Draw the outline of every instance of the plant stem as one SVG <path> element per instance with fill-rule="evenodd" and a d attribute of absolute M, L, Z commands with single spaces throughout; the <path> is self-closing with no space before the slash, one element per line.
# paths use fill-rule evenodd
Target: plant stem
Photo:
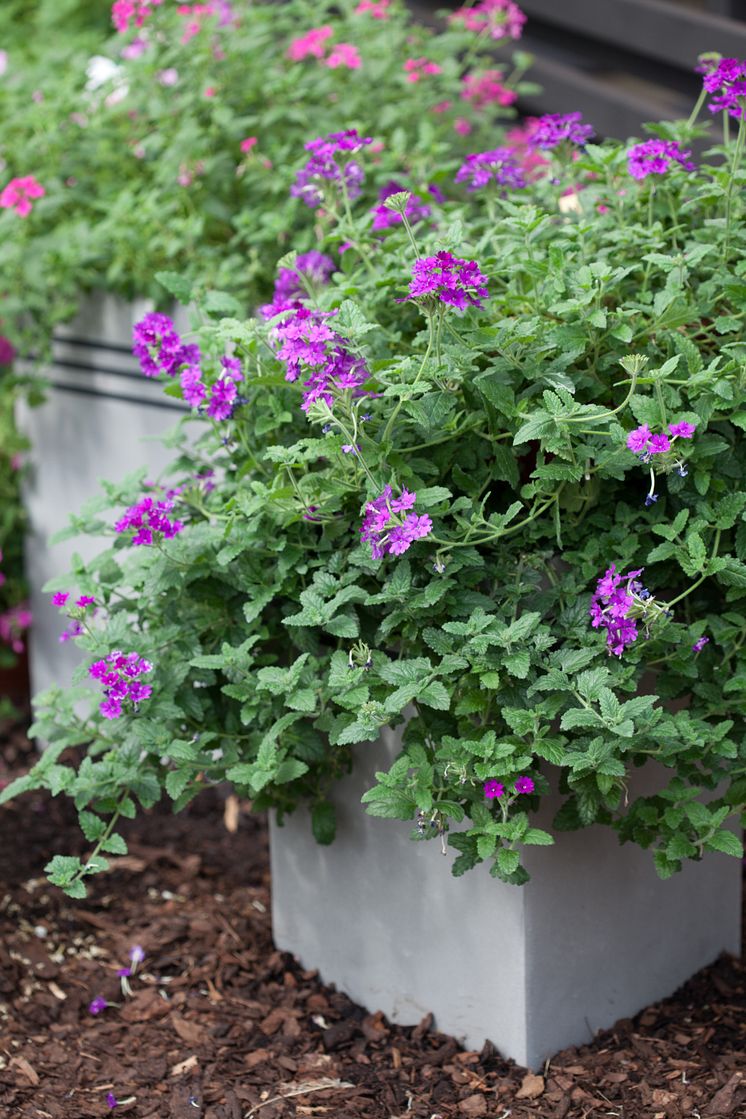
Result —
<path fill-rule="evenodd" d="M 722 261 L 724 265 L 727 261 L 730 237 L 731 218 L 733 191 L 736 176 L 738 171 L 743 150 L 746 127 L 746 99 L 738 99 L 741 103 L 741 116 L 739 120 L 739 127 L 731 171 L 726 196 L 725 223 L 725 238 Z"/>

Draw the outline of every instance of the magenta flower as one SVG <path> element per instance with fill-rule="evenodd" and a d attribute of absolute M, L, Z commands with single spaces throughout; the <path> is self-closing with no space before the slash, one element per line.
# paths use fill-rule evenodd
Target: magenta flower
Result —
<path fill-rule="evenodd" d="M 325 65 L 330 68 L 334 69 L 342 67 L 354 70 L 361 69 L 362 62 L 357 47 L 348 43 L 337 43 L 325 61 Z"/>
<path fill-rule="evenodd" d="M 197 365 L 200 360 L 199 347 L 194 344 L 185 344 L 176 330 L 173 321 L 166 315 L 156 312 L 152 312 L 145 315 L 133 328 L 133 355 L 138 358 L 144 376 L 153 377 L 163 373 L 173 377 L 182 365 Z"/>
<path fill-rule="evenodd" d="M 696 169 L 694 164 L 689 158 L 692 152 L 682 149 L 677 142 L 654 139 L 634 146 L 627 153 L 629 174 L 638 180 L 642 180 L 651 174 L 663 174 L 668 171 L 672 164 L 676 164 L 689 171 Z"/>
<path fill-rule="evenodd" d="M 582 146 L 595 134 L 592 126 L 582 122 L 582 115 L 579 111 L 567 114 L 547 114 L 539 118 L 530 125 L 527 138 L 527 143 L 534 148 L 545 150 L 557 147 L 561 143 L 566 142 Z"/>
<path fill-rule="evenodd" d="M 232 414 L 237 395 L 236 383 L 233 379 L 227 378 L 216 381 L 212 386 L 210 400 L 207 406 L 207 414 L 217 421 L 227 420 Z"/>
<path fill-rule="evenodd" d="M 470 305 L 481 309 L 483 299 L 488 297 L 487 279 L 481 272 L 476 262 L 458 258 L 446 251 L 442 251 L 433 256 L 423 258 L 415 262 L 412 271 L 412 278 L 409 288 L 409 297 L 413 299 L 431 297 L 462 310 Z"/>
<path fill-rule="evenodd" d="M 651 435 L 648 447 L 649 454 L 659 454 L 668 452 L 671 448 L 671 444 L 667 435 L 661 433 Z"/>
<path fill-rule="evenodd" d="M 45 190 L 33 176 L 26 176 L 12 179 L 0 193 L 0 208 L 13 209 L 18 216 L 26 218 L 32 211 L 32 201 L 45 196 Z"/>
<path fill-rule="evenodd" d="M 510 148 L 499 148 L 491 151 L 470 154 L 455 175 L 455 183 L 468 182 L 467 191 L 472 192 L 485 187 L 492 183 L 500 187 L 519 189 L 526 186 L 526 180 Z"/>
<path fill-rule="evenodd" d="M 640 612 L 648 602 L 652 602 L 652 597 L 639 580 L 642 569 L 634 570 L 623 576 L 616 571 L 615 564 L 612 564 L 598 581 L 596 590 L 591 599 L 590 614 L 593 628 L 604 628 L 607 633 L 607 645 L 609 652 L 621 657 L 624 649 L 633 643 L 639 634 L 636 619 L 632 614 L 633 610 Z"/>
<path fill-rule="evenodd" d="M 504 107 L 513 104 L 517 99 L 517 93 L 502 84 L 503 71 L 491 69 L 478 73 L 473 73 L 465 75 L 462 80 L 461 98 L 473 104 L 475 108 L 483 108 L 491 104 L 497 104 Z"/>
<path fill-rule="evenodd" d="M 391 0 L 361 0 L 354 10 L 355 14 L 362 14 L 369 13 L 373 19 L 386 20 L 388 17 L 388 10 Z"/>
<path fill-rule="evenodd" d="M 16 351 L 10 341 L 4 336 L 0 334 L 0 366 L 5 365 L 10 365 L 13 361 L 16 355 Z"/>
<path fill-rule="evenodd" d="M 502 797 L 505 793 L 505 786 L 495 779 L 490 779 L 484 783 L 484 796 L 488 799 L 494 799 Z"/>
<path fill-rule="evenodd" d="M 105 1098 L 107 1105 L 110 1109 L 114 1109 L 118 1105 L 118 1101 L 116 1097 L 113 1092 L 108 1092 Z"/>
<path fill-rule="evenodd" d="M 408 83 L 417 83 L 424 77 L 440 74 L 442 70 L 438 64 L 426 58 L 423 57 L 414 59 L 412 58 L 406 60 L 404 64 L 404 70 L 407 76 L 406 79 Z"/>
<path fill-rule="evenodd" d="M 643 424 L 628 435 L 626 445 L 629 450 L 636 454 L 638 454 L 645 451 L 652 437 L 652 432 L 647 424 Z"/>
<path fill-rule="evenodd" d="M 204 399 L 206 394 L 206 388 L 202 380 L 201 369 L 197 366 L 189 366 L 180 373 L 180 383 L 182 390 L 184 400 L 190 407 L 198 408 Z"/>
<path fill-rule="evenodd" d="M 535 788 L 535 783 L 531 777 L 527 776 L 522 776 L 517 778 L 514 784 L 515 791 L 519 794 L 530 794 L 534 792 Z"/>
<path fill-rule="evenodd" d="M 164 0 L 114 0 L 111 13 L 114 26 L 119 33 L 123 33 L 128 30 L 131 22 L 134 27 L 140 28 L 146 19 L 152 12 L 152 8 L 160 5 Z"/>
<path fill-rule="evenodd" d="M 95 598 L 87 595 L 82 595 L 77 601 L 76 599 L 75 605 L 79 607 L 84 608 L 90 605 L 95 605 Z"/>
<path fill-rule="evenodd" d="M 416 503 L 416 494 L 404 489 L 398 498 L 393 499 L 391 486 L 386 486 L 380 496 L 366 505 L 362 525 L 360 531 L 362 541 L 371 543 L 372 558 L 381 560 L 386 554 L 397 555 L 404 554 L 415 541 L 429 535 L 432 529 L 432 521 L 428 515 L 418 515 L 409 511 Z"/>
<path fill-rule="evenodd" d="M 449 17 L 450 21 L 463 23 L 465 28 L 480 35 L 485 32 L 494 40 L 506 38 L 517 39 L 521 37 L 523 27 L 527 17 L 513 0 L 480 0 L 475 5 L 459 9 Z"/>
<path fill-rule="evenodd" d="M 692 438 L 696 430 L 696 425 L 684 421 L 674 424 L 669 424 L 669 431 L 672 436 L 682 438 L 688 439 Z"/>
<path fill-rule="evenodd" d="M 174 501 L 169 497 L 162 501 L 157 501 L 152 497 L 148 496 L 126 510 L 122 518 L 113 524 L 117 534 L 136 530 L 131 542 L 133 546 L 151 546 L 155 540 L 172 538 L 184 529 L 183 521 L 169 519 L 169 515 L 174 507 Z"/>
<path fill-rule="evenodd" d="M 271 303 L 259 307 L 260 312 L 265 319 L 272 318 L 287 310 L 296 310 L 302 307 L 304 298 L 308 296 L 308 288 L 312 291 L 328 284 L 330 277 L 337 269 L 331 257 L 316 250 L 312 250 L 307 253 L 298 255 L 295 260 L 293 268 L 281 268 L 278 272 Z"/>
<path fill-rule="evenodd" d="M 715 95 L 709 103 L 708 107 L 711 112 L 725 111 L 735 118 L 742 118 L 744 111 L 743 107 L 746 100 L 746 60 L 728 59 L 720 60 L 712 70 L 704 75 L 703 82 L 704 89 Z"/>
<path fill-rule="evenodd" d="M 379 204 L 371 210 L 373 217 L 372 229 L 376 231 L 389 228 L 404 221 L 400 212 L 387 208 L 383 203 L 392 195 L 406 191 L 406 187 L 395 181 L 391 180 L 379 190 Z M 406 217 L 411 226 L 430 217 L 432 212 L 431 208 L 416 195 L 410 193 L 405 209 Z"/>
<path fill-rule="evenodd" d="M 67 602 L 70 596 L 69 592 L 55 592 L 52 596 L 52 604 L 57 607 L 63 607 Z"/>
<path fill-rule="evenodd" d="M 692 650 L 696 653 L 698 653 L 710 642 L 710 638 L 706 636 L 702 636 L 694 642 L 692 646 Z"/>
<path fill-rule="evenodd" d="M 322 58 L 325 52 L 327 40 L 333 36 L 333 29 L 329 24 L 310 30 L 304 35 L 297 38 L 292 41 L 286 53 L 288 58 L 292 61 L 301 61 L 308 57 Z"/>
<path fill-rule="evenodd" d="M 95 1016 L 99 1014 L 107 1008 L 109 1004 L 108 1004 L 107 1000 L 100 996 L 96 996 L 91 1002 L 88 1007 L 89 1013 Z"/>
<path fill-rule="evenodd" d="M 105 698 L 100 704 L 100 710 L 105 719 L 117 719 L 123 714 L 125 701 L 129 701 L 135 709 L 142 700 L 151 697 L 152 687 L 142 684 L 139 678 L 151 672 L 154 668 L 151 663 L 134 652 L 127 654 L 115 650 L 105 658 L 91 664 L 88 670 L 89 676 L 103 684 Z"/>

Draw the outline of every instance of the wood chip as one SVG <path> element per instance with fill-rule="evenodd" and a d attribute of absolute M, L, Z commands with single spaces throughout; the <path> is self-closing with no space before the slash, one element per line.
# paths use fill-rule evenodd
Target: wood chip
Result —
<path fill-rule="evenodd" d="M 545 1087 L 545 1082 L 543 1076 L 534 1074 L 529 1071 L 523 1078 L 519 1089 L 516 1094 L 516 1099 L 535 1099 L 539 1097 L 543 1094 Z"/>

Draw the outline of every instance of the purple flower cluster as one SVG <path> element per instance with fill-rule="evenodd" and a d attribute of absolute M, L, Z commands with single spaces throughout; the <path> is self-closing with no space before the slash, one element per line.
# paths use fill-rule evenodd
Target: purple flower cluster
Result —
<path fill-rule="evenodd" d="M 138 358 L 143 373 L 148 377 L 153 377 L 163 374 L 173 377 L 182 365 L 197 365 L 200 360 L 199 346 L 192 344 L 185 344 L 176 330 L 173 321 L 166 315 L 156 312 L 152 312 L 145 315 L 133 328 L 133 355 Z"/>
<path fill-rule="evenodd" d="M 105 719 L 118 719 L 123 713 L 123 705 L 127 700 L 136 708 L 141 701 L 150 697 L 152 693 L 152 687 L 141 682 L 140 677 L 152 671 L 153 665 L 135 652 L 125 654 L 116 650 L 103 659 L 92 664 L 88 670 L 91 677 L 101 682 L 106 698 L 100 702 L 100 710 Z"/>
<path fill-rule="evenodd" d="M 369 374 L 364 361 L 349 351 L 342 337 L 327 325 L 328 314 L 299 307 L 274 329 L 274 334 L 279 343 L 278 358 L 286 363 L 285 379 L 292 382 L 304 376 L 302 409 L 307 412 L 313 404 L 322 400 L 331 408 L 337 393 L 349 390 L 359 394 Z"/>
<path fill-rule="evenodd" d="M 629 450 L 640 456 L 641 460 L 646 463 L 650 461 L 651 456 L 666 453 L 672 449 L 674 443 L 677 438 L 691 439 L 696 431 L 696 425 L 684 421 L 668 425 L 669 434 L 652 432 L 648 425 L 644 424 L 630 432 L 627 438 L 626 445 Z"/>
<path fill-rule="evenodd" d="M 639 580 L 642 569 L 635 570 L 624 576 L 618 573 L 613 563 L 598 581 L 596 589 L 591 601 L 590 613 L 593 628 L 604 628 L 607 632 L 607 644 L 609 652 L 621 657 L 624 649 L 635 641 L 638 635 L 637 619 L 634 615 L 645 612 L 646 604 L 652 601 L 652 597 Z"/>
<path fill-rule="evenodd" d="M 490 151 L 470 154 L 455 175 L 455 183 L 468 182 L 467 190 L 471 192 L 485 187 L 492 182 L 499 186 L 513 189 L 526 187 L 526 180 L 511 148 L 500 148 Z"/>
<path fill-rule="evenodd" d="M 677 164 L 688 171 L 695 170 L 696 166 L 690 159 L 691 151 L 682 149 L 677 142 L 654 139 L 633 146 L 627 153 L 628 169 L 631 176 L 638 180 L 642 180 L 651 174 L 664 174 L 672 164 Z"/>
<path fill-rule="evenodd" d="M 506 791 L 504 784 L 495 779 L 490 779 L 484 783 L 484 794 L 487 799 L 495 799 L 503 797 Z M 535 788 L 535 783 L 531 777 L 527 776 L 520 776 L 515 780 L 514 785 L 515 793 L 528 795 L 534 792 Z"/>
<path fill-rule="evenodd" d="M 410 512 L 416 501 L 416 494 L 404 489 L 398 498 L 392 499 L 392 487 L 387 485 L 379 497 L 366 505 L 363 521 L 360 532 L 362 541 L 371 543 L 372 557 L 380 560 L 385 554 L 396 555 L 404 554 L 416 540 L 428 536 L 432 529 L 432 521 L 428 515 L 420 515 Z"/>
<path fill-rule="evenodd" d="M 746 60 L 722 59 L 709 73 L 705 73 L 703 80 L 704 89 L 715 95 L 709 103 L 708 107 L 711 112 L 727 111 L 731 116 L 739 119 L 743 117 L 746 103 Z"/>
<path fill-rule="evenodd" d="M 181 373 L 180 382 L 184 401 L 194 408 L 203 409 L 207 399 L 206 413 L 219 422 L 231 417 L 238 395 L 236 382 L 243 380 L 242 366 L 240 359 L 224 355 L 221 359 L 222 372 L 218 379 L 210 386 L 206 385 L 202 378 L 202 372 L 199 366 L 189 366 Z"/>
<path fill-rule="evenodd" d="M 362 138 L 356 130 L 352 129 L 318 138 L 306 144 L 304 148 L 312 154 L 305 166 L 298 171 L 295 182 L 291 189 L 291 196 L 299 198 L 312 208 L 319 206 L 324 199 L 323 183 L 328 182 L 341 185 L 350 200 L 359 196 L 364 178 L 364 172 L 359 162 L 346 158 L 372 142 L 372 138 Z"/>
<path fill-rule="evenodd" d="M 278 272 L 271 303 L 261 306 L 259 311 L 265 319 L 270 319 L 285 311 L 301 307 L 303 298 L 307 295 L 307 285 L 315 289 L 327 284 L 336 267 L 330 257 L 316 250 L 296 256 L 293 268 L 281 268 Z"/>
<path fill-rule="evenodd" d="M 481 272 L 477 263 L 459 258 L 446 251 L 441 251 L 433 256 L 423 258 L 415 262 L 412 271 L 412 278 L 408 291 L 409 297 L 413 299 L 431 297 L 462 310 L 470 305 L 481 309 L 483 299 L 488 297 L 487 279 Z"/>
<path fill-rule="evenodd" d="M 74 617 L 70 624 L 60 635 L 58 639 L 60 643 L 65 643 L 83 634 L 84 630 L 81 621 Z M 61 609 L 66 606 L 70 596 L 70 592 L 55 592 L 52 596 L 52 605 Z M 90 606 L 95 606 L 95 598 L 87 595 L 82 595 L 75 601 L 74 606 L 84 611 Z M 93 609 L 94 617 L 97 611 Z"/>
<path fill-rule="evenodd" d="M 583 145 L 595 134 L 592 126 L 582 122 L 582 115 L 579 111 L 567 114 L 547 114 L 535 120 L 530 126 L 528 131 L 527 142 L 530 147 L 546 150 L 554 148 L 564 142 Z"/>
<path fill-rule="evenodd" d="M 152 545 L 156 538 L 171 539 L 184 529 L 184 522 L 168 517 L 176 504 L 170 496 L 161 501 L 148 496 L 126 510 L 124 516 L 114 524 L 116 533 L 124 533 L 135 529 L 131 542 L 133 546 Z"/>
<path fill-rule="evenodd" d="M 403 219 L 400 213 L 387 207 L 383 204 L 388 197 L 407 190 L 407 188 L 392 179 L 379 190 L 379 204 L 371 210 L 373 217 L 372 227 L 374 231 L 383 230 L 402 223 Z M 410 194 L 405 207 L 405 215 L 411 226 L 430 217 L 432 212 L 431 207 L 426 204 L 416 194 Z"/>

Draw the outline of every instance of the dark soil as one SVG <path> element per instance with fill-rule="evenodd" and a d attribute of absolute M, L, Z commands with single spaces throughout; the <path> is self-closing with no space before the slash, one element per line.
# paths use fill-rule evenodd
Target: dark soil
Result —
<path fill-rule="evenodd" d="M 74 1119 L 125 1114 L 142 1119 L 282 1119 L 293 1116 L 328 1116 L 334 1119 L 509 1119 L 727 1119 L 746 1116 L 746 968 L 727 957 L 697 975 L 673 997 L 599 1035 L 592 1045 L 564 1050 L 537 1076 L 503 1059 L 488 1043 L 481 1052 L 464 1052 L 454 1040 L 435 1031 L 429 1018 L 413 1029 L 393 1026 L 379 1013 L 367 1013 L 272 946 L 269 910 L 269 875 L 265 824 L 236 801 L 212 791 L 179 818 L 162 808 L 128 825 L 129 855 L 113 860 L 113 873 L 93 881 L 88 900 L 74 903 L 46 885 L 41 870 L 51 851 L 77 854 L 83 850 L 70 806 L 37 793 L 0 809 L 0 1116 L 4 1119 Z M 0 779 L 25 768 L 29 749 L 21 731 L 5 735 L 0 756 Z M 131 980 L 132 997 L 122 997 L 117 974 L 135 943 L 147 952 L 141 971 Z M 97 995 L 115 1004 L 94 1017 L 87 1008 Z M 109 1092 L 119 1101 L 113 1113 L 107 1103 Z"/>

